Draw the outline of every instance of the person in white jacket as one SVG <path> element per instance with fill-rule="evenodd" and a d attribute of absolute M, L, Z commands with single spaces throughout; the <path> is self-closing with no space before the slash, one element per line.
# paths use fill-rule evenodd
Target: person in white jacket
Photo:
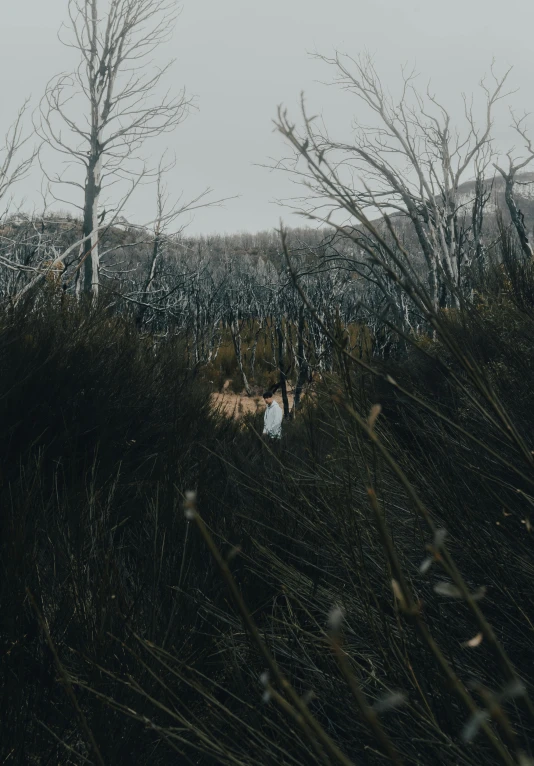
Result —
<path fill-rule="evenodd" d="M 282 427 L 283 411 L 276 401 L 275 401 L 271 392 L 268 391 L 263 394 L 263 398 L 266 404 L 266 408 L 264 418 L 264 422 L 263 435 L 275 439 L 281 439 Z"/>

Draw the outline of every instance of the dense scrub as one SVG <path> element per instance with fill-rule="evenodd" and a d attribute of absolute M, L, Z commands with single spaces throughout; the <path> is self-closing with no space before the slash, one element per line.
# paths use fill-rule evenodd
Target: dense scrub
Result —
<path fill-rule="evenodd" d="M 68 700 L 57 682 L 57 671 L 31 606 L 32 595 L 62 658 L 67 661 L 71 670 L 91 679 L 105 679 L 92 663 L 107 665 L 112 656 L 124 671 L 129 660 L 115 645 L 113 635 L 125 638 L 125 625 L 147 637 L 176 641 L 197 611 L 185 605 L 177 616 L 169 587 L 171 574 L 180 570 L 183 533 L 182 513 L 176 514 L 183 488 L 197 482 L 205 457 L 194 450 L 211 432 L 207 394 L 181 362 L 183 350 L 170 342 L 155 352 L 151 338 L 143 338 L 121 318 L 46 302 L 40 308 L 26 306 L 1 318 L 1 357 L 2 573 L 1 582 L 3 673 L 2 693 L 4 758 L 11 752 L 21 762 L 46 762 L 49 736 L 38 720 L 72 743 L 74 721 Z M 116 742 L 106 758 L 131 760 L 136 746 L 134 737 L 121 754 L 125 720 L 118 721 L 98 704 L 92 723 L 106 742 Z"/>
<path fill-rule="evenodd" d="M 122 317 L 47 301 L 4 313 L 0 320 L 1 492 L 2 758 L 6 763 L 103 763 L 294 764 L 336 762 L 327 742 L 336 743 L 349 763 L 383 764 L 385 751 L 393 761 L 417 764 L 517 763 L 528 750 L 534 724 L 526 693 L 532 685 L 534 563 L 530 516 L 534 478 L 531 453 L 534 325 L 530 269 L 505 263 L 488 282 L 481 305 L 442 314 L 435 339 L 416 338 L 404 356 L 368 370 L 339 351 L 333 372 L 317 384 L 315 401 L 286 425 L 281 448 L 262 444 L 254 417 L 238 425 L 212 415 L 201 369 L 187 369 L 182 341 L 154 340 Z M 276 678 L 260 682 L 267 660 L 247 631 L 194 518 L 183 517 L 183 497 L 188 489 L 198 490 L 198 508 L 237 584 L 266 649 L 325 734 L 327 744 L 278 701 Z M 469 591 L 483 599 L 462 598 L 456 572 Z M 376 401 L 383 406 L 374 423 L 366 419 Z M 514 666 L 525 686 L 513 684 Z"/>

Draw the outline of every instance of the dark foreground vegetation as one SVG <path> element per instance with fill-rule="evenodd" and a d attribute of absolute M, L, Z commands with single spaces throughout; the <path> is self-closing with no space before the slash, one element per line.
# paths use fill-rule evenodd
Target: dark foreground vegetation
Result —
<path fill-rule="evenodd" d="M 174 161 L 145 162 L 144 142 L 178 127 L 191 105 L 185 92 L 163 96 L 158 90 L 168 67 L 152 69 L 152 52 L 167 39 L 179 10 L 173 0 L 69 0 L 65 43 L 79 52 L 79 65 L 49 82 L 25 134 L 25 105 L 18 111 L 0 154 L 0 454 L 0 760 L 2 764 L 299 766 L 303 764 L 414 764 L 533 766 L 534 568 L 531 513 L 534 500 L 534 353 L 533 144 L 525 116 L 510 115 L 518 147 L 501 156 L 493 140 L 495 105 L 508 95 L 509 74 L 492 66 L 481 84 L 482 110 L 465 96 L 460 127 L 430 89 L 418 92 L 415 73 L 403 68 L 397 95 L 391 95 L 368 56 L 322 58 L 338 86 L 358 102 L 353 122 L 330 133 L 302 101 L 299 124 L 281 107 L 274 122 L 290 153 L 273 166 L 301 185 L 303 195 L 287 201 L 316 227 L 231 237 L 186 237 L 183 215 L 209 203 L 204 192 L 186 202 L 171 195 Z M 261 440 L 261 414 L 228 419 L 212 395 L 223 387 L 250 399 L 267 387 L 280 389 L 285 418 L 281 444 Z M 13 186 L 38 158 L 43 175 L 43 210 L 30 213 L 8 203 Z M 135 224 L 122 215 L 133 192 L 154 181 L 154 212 Z M 83 215 L 57 214 L 58 203 L 72 205 Z"/>
<path fill-rule="evenodd" d="M 409 339 L 403 351 L 387 361 L 349 354 L 334 320 L 329 329 L 334 349 L 332 366 L 314 382 L 314 397 L 285 426 L 281 448 L 261 444 L 258 419 L 230 422 L 210 410 L 210 384 L 201 367 L 189 363 L 182 336 L 141 334 L 132 317 L 59 299 L 51 287 L 0 316 L 1 501 L 1 762 L 12 764 L 296 764 L 345 763 L 470 764 L 528 763 L 533 730 L 534 563 L 531 518 L 533 497 L 534 275 L 531 263 L 503 256 L 503 263 L 488 271 L 478 302 L 436 314 L 437 331 Z M 232 596 L 232 583 L 246 606 Z"/>

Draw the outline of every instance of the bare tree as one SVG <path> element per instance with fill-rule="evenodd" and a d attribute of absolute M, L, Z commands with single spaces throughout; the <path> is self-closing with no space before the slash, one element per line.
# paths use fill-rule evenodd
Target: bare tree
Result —
<path fill-rule="evenodd" d="M 208 187 L 195 196 L 184 200 L 183 192 L 176 198 L 171 197 L 168 187 L 167 178 L 176 168 L 176 158 L 168 160 L 165 152 L 160 160 L 156 173 L 155 192 L 155 217 L 150 225 L 127 224 L 130 232 L 138 232 L 139 236 L 127 245 L 121 243 L 108 248 L 101 253 L 101 258 L 117 251 L 123 255 L 126 248 L 135 248 L 139 262 L 126 271 L 134 272 L 127 290 L 121 296 L 133 304 L 137 304 L 136 323 L 141 328 L 147 316 L 153 318 L 155 313 L 160 315 L 168 312 L 183 282 L 184 272 L 173 276 L 178 278 L 178 283 L 162 279 L 162 270 L 161 266 L 164 256 L 170 253 L 172 258 L 173 246 L 182 236 L 190 221 L 186 217 L 203 208 L 218 206 L 232 198 L 208 199 L 213 190 Z M 114 279 L 120 272 L 115 269 L 102 267 L 102 276 Z"/>
<path fill-rule="evenodd" d="M 512 223 L 517 233 L 523 252 L 528 258 L 532 258 L 534 254 L 532 246 L 530 243 L 527 229 L 525 223 L 523 214 L 517 205 L 515 197 L 514 190 L 517 180 L 517 173 L 526 167 L 534 158 L 534 147 L 531 140 L 527 134 L 524 124 L 527 115 L 519 118 L 512 115 L 516 132 L 520 135 L 524 142 L 526 151 L 526 156 L 520 159 L 514 159 L 511 151 L 507 153 L 508 161 L 508 170 L 503 169 L 499 164 L 494 163 L 495 168 L 498 170 L 503 178 L 505 186 L 505 201 L 511 217 Z"/>
<path fill-rule="evenodd" d="M 3 222 L 2 233 L 0 240 L 0 265 L 4 266 L 15 280 L 2 278 L 1 291 L 9 293 L 11 288 L 16 289 L 15 285 L 21 277 L 25 268 L 31 270 L 31 261 L 36 248 L 35 242 L 28 243 L 24 216 L 13 216 L 10 196 L 14 185 L 25 177 L 29 171 L 37 154 L 35 149 L 23 155 L 23 149 L 31 138 L 31 134 L 25 134 L 24 127 L 24 118 L 28 105 L 27 100 L 19 110 L 14 121 L 9 128 L 6 134 L 3 145 L 0 149 L 0 205 L 4 208 L 0 210 L 0 218 Z"/>
<path fill-rule="evenodd" d="M 294 411 L 298 410 L 305 382 L 307 381 L 309 374 L 309 365 L 305 353 L 304 335 L 305 327 L 305 308 L 303 303 L 300 303 L 299 309 L 297 331 L 297 346 L 295 358 L 298 370 L 294 396 Z"/>
<path fill-rule="evenodd" d="M 460 283 L 462 266 L 468 263 L 480 249 L 481 218 L 487 197 L 484 180 L 493 158 L 491 131 L 494 106 L 503 96 L 508 72 L 499 78 L 491 69 L 491 83 L 481 82 L 485 105 L 485 114 L 479 127 L 472 102 L 464 99 L 465 128 L 461 133 L 452 126 L 450 114 L 428 88 L 424 94 L 416 89 L 414 72 L 404 72 L 400 98 L 394 99 L 384 88 L 372 61 L 367 55 L 356 59 L 338 55 L 332 59 L 320 57 L 335 69 L 335 81 L 361 102 L 369 118 L 361 117 L 353 124 L 354 134 L 352 141 L 334 140 L 315 118 L 309 116 L 302 102 L 303 130 L 298 130 L 281 109 L 276 124 L 278 129 L 296 151 L 296 164 L 292 161 L 282 163 L 282 167 L 303 183 L 307 189 L 306 198 L 297 201 L 297 205 L 313 220 L 330 222 L 334 212 L 348 214 L 350 226 L 361 223 L 361 216 L 379 212 L 395 215 L 399 224 L 409 225 L 420 255 L 426 266 L 428 289 L 435 306 L 454 300 L 454 292 Z M 475 176 L 471 199 L 463 198 L 460 185 Z"/>
<path fill-rule="evenodd" d="M 28 142 L 30 135 L 24 136 L 23 121 L 29 103 L 26 101 L 19 110 L 13 123 L 8 130 L 6 135 L 2 152 L 0 158 L 0 203 L 14 184 L 25 177 L 31 166 L 37 153 L 33 151 L 23 158 L 19 156 L 24 145 Z"/>
<path fill-rule="evenodd" d="M 138 170 L 139 150 L 145 140 L 175 128 L 187 114 L 189 103 L 182 90 L 176 97 L 158 93 L 160 83 L 172 62 L 161 68 L 152 68 L 150 58 L 157 47 L 170 37 L 177 14 L 176 0 L 68 0 L 70 38 L 63 42 L 80 54 L 79 64 L 73 74 L 61 73 L 49 83 L 40 104 L 38 132 L 47 144 L 66 157 L 66 166 L 82 166 L 85 176 L 83 182 L 66 173 L 48 175 L 49 181 L 69 184 L 83 193 L 83 228 L 82 233 L 85 243 L 79 257 L 84 260 L 84 291 L 97 296 L 99 285 L 99 247 L 97 230 L 101 221 L 100 203 L 103 186 L 129 178 Z"/>

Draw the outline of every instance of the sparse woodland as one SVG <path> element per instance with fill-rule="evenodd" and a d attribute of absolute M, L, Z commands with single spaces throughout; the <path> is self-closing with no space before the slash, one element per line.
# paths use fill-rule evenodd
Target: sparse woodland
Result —
<path fill-rule="evenodd" d="M 534 517 L 534 373 L 533 148 L 528 117 L 510 116 L 518 140 L 503 162 L 493 144 L 495 106 L 507 96 L 513 74 L 492 69 L 481 83 L 479 111 L 466 98 L 464 119 L 456 122 L 432 91 L 420 91 L 414 74 L 403 72 L 400 95 L 391 97 L 369 57 L 324 59 L 342 98 L 354 98 L 365 119 L 335 136 L 303 106 L 300 116 L 279 109 L 274 122 L 292 154 L 276 167 L 301 185 L 294 203 L 307 224 L 295 229 L 220 237 L 192 237 L 182 225 L 184 213 L 213 203 L 209 190 L 184 202 L 171 196 L 172 158 L 149 162 L 151 136 L 178 128 L 190 105 L 186 91 L 158 99 L 167 69 L 151 70 L 150 57 L 177 19 L 174 0 L 70 0 L 62 39 L 79 53 L 79 68 L 53 79 L 32 115 L 27 103 L 15 115 L 0 160 L 0 391 L 0 762 L 7 764 L 225 764 L 229 766 L 325 764 L 524 765 L 534 764 Z M 231 417 L 213 396 L 228 389 L 246 401 L 267 389 L 281 395 L 285 415 L 281 445 L 262 440 L 262 411 Z M 49 189 L 41 212 L 16 207 L 17 182 L 34 166 L 40 167 Z M 123 213 L 141 181 L 154 184 L 154 219 L 132 222 Z"/>

